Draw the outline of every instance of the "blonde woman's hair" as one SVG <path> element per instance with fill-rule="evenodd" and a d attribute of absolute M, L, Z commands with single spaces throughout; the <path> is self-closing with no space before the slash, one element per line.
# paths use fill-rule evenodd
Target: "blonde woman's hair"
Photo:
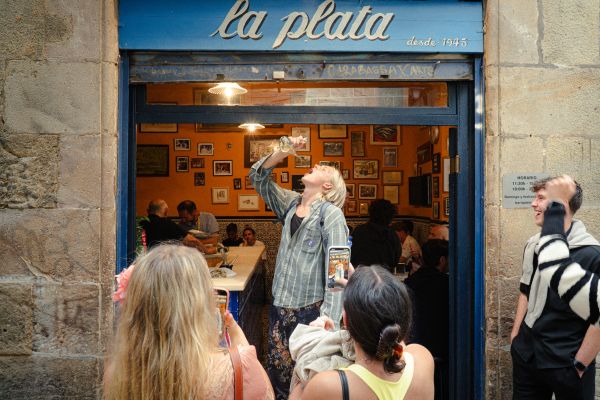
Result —
<path fill-rule="evenodd" d="M 195 249 L 179 245 L 159 245 L 137 259 L 127 289 L 127 293 L 119 319 L 114 352 L 109 362 L 108 373 L 105 377 L 105 399 L 204 399 L 204 384 L 208 379 L 211 355 L 218 350 L 218 338 L 213 287 L 206 262 L 202 255 Z"/>
<path fill-rule="evenodd" d="M 336 168 L 329 166 L 331 170 L 331 180 L 332 188 L 326 191 L 322 191 L 322 196 L 325 200 L 330 202 L 341 209 L 343 209 L 347 192 L 345 182 L 339 170 Z"/>

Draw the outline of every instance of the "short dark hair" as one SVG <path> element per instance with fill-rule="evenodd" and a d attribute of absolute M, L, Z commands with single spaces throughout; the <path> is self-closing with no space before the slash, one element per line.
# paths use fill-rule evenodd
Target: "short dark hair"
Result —
<path fill-rule="evenodd" d="M 189 200 L 184 200 L 178 204 L 177 209 L 178 212 L 187 211 L 188 213 L 192 213 L 197 209 L 196 205 L 193 201 Z"/>
<path fill-rule="evenodd" d="M 437 267 L 439 263 L 440 257 L 448 257 L 448 241 L 441 239 L 430 239 L 422 246 L 422 250 L 423 260 L 425 264 L 430 267 Z"/>
<path fill-rule="evenodd" d="M 581 185 L 575 180 L 576 189 L 574 194 L 569 201 L 569 208 L 574 215 L 581 207 L 583 200 L 583 195 Z M 533 183 L 531 187 L 531 191 L 535 193 L 542 189 L 545 189 L 547 183 L 551 180 L 558 177 L 548 177 L 544 178 L 538 180 Z"/>
<path fill-rule="evenodd" d="M 361 345 L 362 349 L 371 357 L 384 362 L 384 370 L 389 373 L 400 372 L 405 365 L 393 350 L 405 339 L 410 331 L 412 319 L 412 305 L 406 286 L 382 266 L 373 265 L 369 267 L 357 268 L 349 280 L 343 295 L 343 303 L 346 316 L 347 329 L 354 340 Z"/>
<path fill-rule="evenodd" d="M 236 232 L 238 231 L 238 227 L 237 224 L 233 223 L 231 223 L 227 225 L 226 230 L 227 233 L 232 232 Z"/>
<path fill-rule="evenodd" d="M 370 204 L 369 209 L 369 220 L 374 223 L 380 225 L 388 226 L 396 213 L 396 208 L 389 200 L 381 199 L 376 199 Z"/>
<path fill-rule="evenodd" d="M 257 235 L 256 234 L 255 230 L 251 227 L 250 226 L 246 226 L 243 231 L 243 232 L 247 231 L 251 231 L 253 235 Z"/>
<path fill-rule="evenodd" d="M 395 231 L 402 231 L 411 234 L 414 227 L 414 225 L 412 221 L 406 220 L 404 220 L 393 224 L 392 227 Z"/>

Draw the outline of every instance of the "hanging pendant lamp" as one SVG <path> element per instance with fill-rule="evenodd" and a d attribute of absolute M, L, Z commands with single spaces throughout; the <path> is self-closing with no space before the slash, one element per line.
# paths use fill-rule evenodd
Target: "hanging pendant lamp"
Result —
<path fill-rule="evenodd" d="M 266 127 L 265 126 L 259 123 L 244 123 L 240 125 L 239 124 L 238 128 L 244 129 L 250 132 L 253 132 L 260 129 L 264 129 Z"/>
<path fill-rule="evenodd" d="M 223 95 L 229 97 L 242 94 L 247 93 L 247 89 L 241 87 L 238 83 L 234 82 L 220 82 L 215 86 L 208 89 L 208 93 L 219 95 Z"/>

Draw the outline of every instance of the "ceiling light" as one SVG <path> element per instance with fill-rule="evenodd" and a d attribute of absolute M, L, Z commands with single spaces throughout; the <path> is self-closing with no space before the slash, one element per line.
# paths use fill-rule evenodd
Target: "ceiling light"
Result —
<path fill-rule="evenodd" d="M 253 132 L 260 129 L 264 129 L 265 127 L 264 125 L 257 123 L 244 123 L 240 125 L 239 124 L 238 128 L 244 129 L 250 132 Z"/>
<path fill-rule="evenodd" d="M 231 96 L 243 94 L 248 91 L 235 82 L 220 82 L 215 86 L 208 89 L 208 93 L 219 95 L 223 95 L 227 97 L 231 97 Z"/>

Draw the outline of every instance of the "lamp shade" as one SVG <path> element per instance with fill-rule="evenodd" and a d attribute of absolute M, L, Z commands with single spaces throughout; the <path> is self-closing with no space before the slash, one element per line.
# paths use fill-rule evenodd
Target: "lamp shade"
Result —
<path fill-rule="evenodd" d="M 263 129 L 266 127 L 265 126 L 259 123 L 244 123 L 238 126 L 238 127 L 242 129 L 244 129 L 251 132 L 261 129 Z"/>
<path fill-rule="evenodd" d="M 235 95 L 245 94 L 248 91 L 235 82 L 220 82 L 215 86 L 208 89 L 208 93 L 219 95 L 224 95 L 228 97 Z"/>

